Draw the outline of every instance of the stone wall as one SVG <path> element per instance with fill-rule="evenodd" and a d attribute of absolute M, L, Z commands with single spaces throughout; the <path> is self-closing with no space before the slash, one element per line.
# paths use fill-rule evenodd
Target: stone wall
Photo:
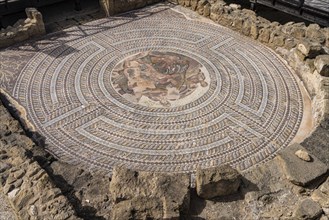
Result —
<path fill-rule="evenodd" d="M 46 171 L 40 167 L 38 163 L 33 157 L 32 151 L 36 149 L 35 144 L 26 136 L 18 121 L 12 118 L 0 101 L 0 117 L 1 121 L 0 130 L 0 159 L 0 188 L 8 198 L 20 219 L 79 219 L 75 216 L 75 212 L 68 200 L 62 193 L 61 190 L 54 185 Z"/>
<path fill-rule="evenodd" d="M 303 82 L 312 99 L 313 114 L 316 126 L 321 125 L 326 128 L 329 127 L 329 47 L 329 28 L 322 28 L 316 24 L 312 24 L 307 26 L 303 23 L 297 23 L 291 22 L 281 25 L 277 22 L 273 22 L 258 16 L 254 11 L 246 9 L 241 9 L 241 6 L 236 4 L 228 4 L 221 0 L 168 0 L 169 2 L 182 5 L 195 11 L 199 14 L 210 19 L 219 24 L 225 26 L 262 43 L 273 49 L 286 60 Z"/>
<path fill-rule="evenodd" d="M 42 14 L 34 8 L 26 8 L 25 13 L 26 11 L 27 19 L 21 19 L 16 22 L 13 26 L 9 26 L 5 29 L 0 30 L 0 48 L 2 47 L 6 47 L 33 37 L 44 35 L 46 33 L 45 28 L 44 22 L 43 21 Z"/>
<path fill-rule="evenodd" d="M 0 118 L 2 123 L 0 125 L 0 189 L 11 202 L 18 216 L 23 219 L 97 219 L 100 215 L 105 219 L 110 219 L 111 199 L 109 192 L 110 177 L 83 170 L 78 166 L 57 161 L 54 157 L 45 151 L 43 147 L 43 142 L 24 117 L 24 113 L 10 97 L 0 89 Z M 31 138 L 27 136 L 33 136 L 33 142 Z M 15 118 L 19 118 L 18 122 Z"/>
<path fill-rule="evenodd" d="M 125 12 L 144 7 L 151 4 L 157 3 L 163 1 L 161 0 L 99 0 L 101 6 L 103 10 L 107 16 L 113 15 Z"/>

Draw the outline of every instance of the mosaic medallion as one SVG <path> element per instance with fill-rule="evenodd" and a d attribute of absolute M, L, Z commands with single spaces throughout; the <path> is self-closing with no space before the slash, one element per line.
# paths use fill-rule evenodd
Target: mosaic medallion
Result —
<path fill-rule="evenodd" d="M 188 103 L 200 97 L 207 91 L 209 83 L 209 76 L 205 68 L 204 68 L 196 61 L 186 56 L 174 53 L 166 52 L 149 51 L 147 52 L 139 53 L 119 63 L 113 70 L 111 78 L 112 85 L 116 88 L 116 91 L 128 100 L 149 107 L 174 107 Z"/>
<path fill-rule="evenodd" d="M 87 26 L 67 31 L 67 35 L 60 40 L 60 44 L 37 52 L 30 60 L 15 81 L 12 94 L 26 109 L 29 120 L 34 124 L 37 130 L 46 140 L 46 149 L 62 160 L 96 170 L 110 171 L 113 166 L 123 165 L 133 169 L 164 172 L 194 172 L 198 166 L 206 168 L 226 164 L 244 170 L 273 157 L 279 149 L 287 146 L 296 134 L 300 124 L 303 112 L 302 96 L 295 78 L 279 57 L 266 47 L 219 26 L 184 19 L 171 10 L 136 19 L 135 17 L 119 17 L 115 19 L 101 19 Z M 45 41 L 50 44 L 54 41 Z"/>

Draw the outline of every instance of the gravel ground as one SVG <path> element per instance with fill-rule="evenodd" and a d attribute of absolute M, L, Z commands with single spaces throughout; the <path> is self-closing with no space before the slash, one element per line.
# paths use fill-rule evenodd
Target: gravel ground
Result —
<path fill-rule="evenodd" d="M 2 189 L 0 189 L 0 220 L 14 220 L 18 219 L 15 214 L 15 213 L 9 202 L 6 198 L 4 194 L 3 193 Z"/>

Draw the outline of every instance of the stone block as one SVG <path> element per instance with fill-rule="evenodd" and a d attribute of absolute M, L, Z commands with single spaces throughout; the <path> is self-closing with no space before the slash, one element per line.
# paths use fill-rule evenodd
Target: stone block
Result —
<path fill-rule="evenodd" d="M 206 0 L 198 0 L 197 5 L 197 9 L 204 7 L 207 3 L 208 4 L 210 3 Z"/>
<path fill-rule="evenodd" d="M 164 218 L 163 211 L 163 204 L 160 199 L 156 198 L 148 198 L 140 196 L 135 196 L 137 197 L 130 199 L 132 200 L 126 200 L 119 203 L 114 206 L 111 211 L 111 220 L 133 219 L 157 219 L 159 220 Z"/>
<path fill-rule="evenodd" d="M 316 202 L 321 205 L 322 208 L 329 208 L 329 194 L 327 194 L 318 189 L 314 190 L 314 191 L 311 196 L 312 200 Z"/>
<path fill-rule="evenodd" d="M 112 213 L 119 213 L 118 209 L 126 206 L 122 204 L 127 204 L 133 208 L 131 209 L 141 213 L 134 213 L 137 215 L 142 215 L 146 208 L 153 207 L 152 214 L 154 212 L 163 214 L 160 218 L 178 218 L 180 213 L 188 213 L 190 199 L 189 184 L 189 175 L 183 174 L 178 175 L 174 174 L 159 173 L 141 172 L 134 171 L 121 167 L 114 167 L 112 178 L 110 185 L 110 190 L 114 205 Z M 158 219 L 158 215 L 154 216 L 148 216 Z M 154 198 L 154 203 L 152 203 L 152 198 Z M 147 199 L 150 201 L 146 203 Z M 140 198 L 137 201 L 136 198 Z M 159 201 L 163 201 L 160 204 Z"/>
<path fill-rule="evenodd" d="M 199 0 L 197 4 L 197 6 L 196 11 L 201 15 L 205 14 L 204 13 L 204 7 L 208 4 L 209 4 L 207 0 Z"/>
<path fill-rule="evenodd" d="M 306 28 L 305 37 L 312 41 L 317 43 L 322 44 L 326 41 L 326 37 L 325 36 L 321 31 L 321 29 L 319 25 L 317 24 L 311 24 Z"/>
<path fill-rule="evenodd" d="M 291 31 L 293 27 L 294 22 L 287 22 L 286 24 L 282 25 L 281 30 L 284 34 L 290 35 Z"/>
<path fill-rule="evenodd" d="M 306 29 L 305 24 L 303 23 L 296 23 L 296 25 L 295 23 L 291 29 L 290 34 L 294 37 L 298 39 L 301 39 L 305 37 Z"/>
<path fill-rule="evenodd" d="M 285 42 L 286 36 L 285 37 L 281 31 L 276 31 L 271 33 L 269 42 L 272 47 L 280 47 L 284 46 Z"/>
<path fill-rule="evenodd" d="M 199 196 L 205 199 L 211 199 L 220 196 L 224 196 L 232 194 L 237 193 L 241 182 L 241 176 L 238 171 L 234 169 L 227 165 L 206 169 L 198 169 L 196 175 L 196 188 L 198 196 Z"/>
<path fill-rule="evenodd" d="M 235 16 L 232 23 L 232 28 L 237 31 L 241 31 L 243 26 L 243 23 L 244 19 L 238 16 Z"/>
<path fill-rule="evenodd" d="M 231 14 L 224 14 L 226 13 L 222 14 L 222 16 L 218 19 L 218 23 L 222 25 L 227 27 L 232 25 L 234 19 L 233 16 L 229 15 Z"/>
<path fill-rule="evenodd" d="M 242 29 L 242 33 L 247 36 L 250 36 L 251 31 L 251 27 L 253 24 L 254 23 L 250 20 L 248 19 L 244 21 L 243 24 Z"/>
<path fill-rule="evenodd" d="M 210 14 L 210 19 L 216 22 L 219 20 L 220 16 L 219 14 L 211 13 Z"/>
<path fill-rule="evenodd" d="M 257 39 L 259 34 L 259 29 L 257 24 L 253 22 L 252 22 L 250 30 L 250 35 L 253 39 Z"/>
<path fill-rule="evenodd" d="M 191 9 L 195 11 L 197 10 L 198 6 L 198 0 L 191 0 Z"/>
<path fill-rule="evenodd" d="M 323 52 L 322 47 L 319 43 L 315 43 L 308 40 L 301 40 L 297 45 L 298 50 L 302 52 L 306 57 L 310 58 L 314 58 L 319 55 Z"/>
<path fill-rule="evenodd" d="M 296 49 L 298 48 L 294 48 L 292 49 L 291 50 L 287 55 L 287 61 L 288 63 L 291 67 L 296 69 L 297 68 L 302 66 L 300 65 L 304 65 L 304 62 L 301 62 L 305 60 L 305 56 L 298 50 Z"/>
<path fill-rule="evenodd" d="M 310 199 L 306 199 L 301 202 L 298 205 L 294 213 L 293 217 L 296 219 L 314 220 L 320 217 L 321 216 L 323 211 L 322 210 L 320 206 L 315 202 Z"/>
<path fill-rule="evenodd" d="M 0 38 L 0 48 L 9 46 L 15 43 L 20 42 L 26 40 L 30 37 L 38 36 L 43 35 L 46 33 L 41 13 L 34 8 L 26 8 L 26 14 L 28 18 L 24 20 L 22 20 L 22 19 L 15 23 L 14 27 L 9 26 L 4 30 L 1 31 Z"/>
<path fill-rule="evenodd" d="M 291 37 L 287 37 L 285 40 L 284 48 L 289 49 L 289 50 L 295 47 L 296 47 L 297 43 L 295 39 L 296 38 Z"/>
<path fill-rule="evenodd" d="M 210 18 L 214 21 L 218 21 L 218 20 L 223 13 L 224 11 L 224 6 L 222 4 L 216 3 L 215 4 L 211 4 L 210 9 Z"/>
<path fill-rule="evenodd" d="M 263 43 L 268 43 L 270 39 L 271 30 L 268 28 L 262 28 L 264 29 L 260 29 L 259 32 L 258 40 Z"/>
<path fill-rule="evenodd" d="M 208 17 L 210 16 L 210 10 L 211 6 L 209 3 L 205 5 L 204 8 L 203 12 L 203 16 Z"/>
<path fill-rule="evenodd" d="M 317 70 L 321 76 L 329 77 L 329 55 L 320 55 L 315 58 L 314 64 Z"/>
<path fill-rule="evenodd" d="M 302 186 L 306 186 L 315 181 L 323 177 L 328 171 L 328 167 L 322 162 L 314 156 L 310 154 L 312 161 L 310 162 L 305 161 L 296 156 L 295 153 L 296 151 L 301 150 L 306 151 L 301 145 L 297 144 L 293 144 L 280 152 L 278 156 L 282 168 L 285 174 L 287 179 L 293 183 L 293 184 Z"/>

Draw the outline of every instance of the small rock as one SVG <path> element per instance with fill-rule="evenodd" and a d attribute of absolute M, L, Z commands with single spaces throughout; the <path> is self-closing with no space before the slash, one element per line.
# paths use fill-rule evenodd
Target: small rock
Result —
<path fill-rule="evenodd" d="M 322 212 L 323 212 L 320 206 L 315 202 L 310 199 L 306 199 L 302 201 L 302 202 L 298 204 L 297 208 L 294 213 L 293 217 L 294 217 L 297 219 L 304 219 L 311 220 L 316 219 L 321 216 Z"/>
<path fill-rule="evenodd" d="M 326 181 L 324 183 L 323 182 L 319 188 L 320 191 L 328 195 L 329 198 L 329 176 Z"/>
<path fill-rule="evenodd" d="M 295 39 L 291 37 L 289 37 L 285 39 L 285 44 L 284 46 L 285 48 L 290 50 L 291 49 L 295 47 L 296 45 L 297 44 Z"/>
<path fill-rule="evenodd" d="M 20 189 L 18 188 L 16 188 L 14 189 L 8 193 L 8 198 L 12 199 L 13 197 L 14 199 Z"/>
<path fill-rule="evenodd" d="M 327 178 L 327 180 L 317 189 L 313 191 L 311 198 L 316 202 L 320 204 L 323 209 L 329 209 L 329 178 Z"/>
<path fill-rule="evenodd" d="M 233 3 L 229 5 L 233 10 L 236 10 L 241 9 L 241 5 L 237 4 L 233 4 Z"/>
<path fill-rule="evenodd" d="M 323 208 L 323 211 L 326 216 L 329 216 L 329 208 Z"/>
<path fill-rule="evenodd" d="M 311 161 L 311 157 L 310 156 L 306 151 L 302 150 L 297 150 L 295 153 L 296 156 L 301 159 L 305 161 L 309 162 Z"/>
<path fill-rule="evenodd" d="M 317 189 L 312 193 L 312 194 L 311 198 L 316 202 L 320 204 L 322 208 L 329 208 L 329 195 L 326 194 Z"/>
<path fill-rule="evenodd" d="M 12 37 L 15 36 L 16 33 L 12 31 L 10 31 L 6 33 L 7 38 L 8 37 Z"/>
<path fill-rule="evenodd" d="M 10 169 L 11 166 L 9 164 L 2 162 L 0 162 L 0 173 L 2 173 L 9 169 Z"/>
<path fill-rule="evenodd" d="M 37 216 L 38 214 L 37 207 L 35 205 L 31 205 L 29 209 L 29 212 L 30 216 Z"/>
<path fill-rule="evenodd" d="M 314 63 L 315 66 L 320 75 L 327 77 L 329 77 L 329 55 L 320 55 L 316 57 Z"/>
<path fill-rule="evenodd" d="M 206 199 L 210 199 L 215 197 L 228 195 L 236 193 L 241 183 L 241 176 L 238 171 L 234 169 L 227 165 L 206 169 L 198 169 L 196 175 L 196 186 L 197 194 L 201 197 Z"/>

